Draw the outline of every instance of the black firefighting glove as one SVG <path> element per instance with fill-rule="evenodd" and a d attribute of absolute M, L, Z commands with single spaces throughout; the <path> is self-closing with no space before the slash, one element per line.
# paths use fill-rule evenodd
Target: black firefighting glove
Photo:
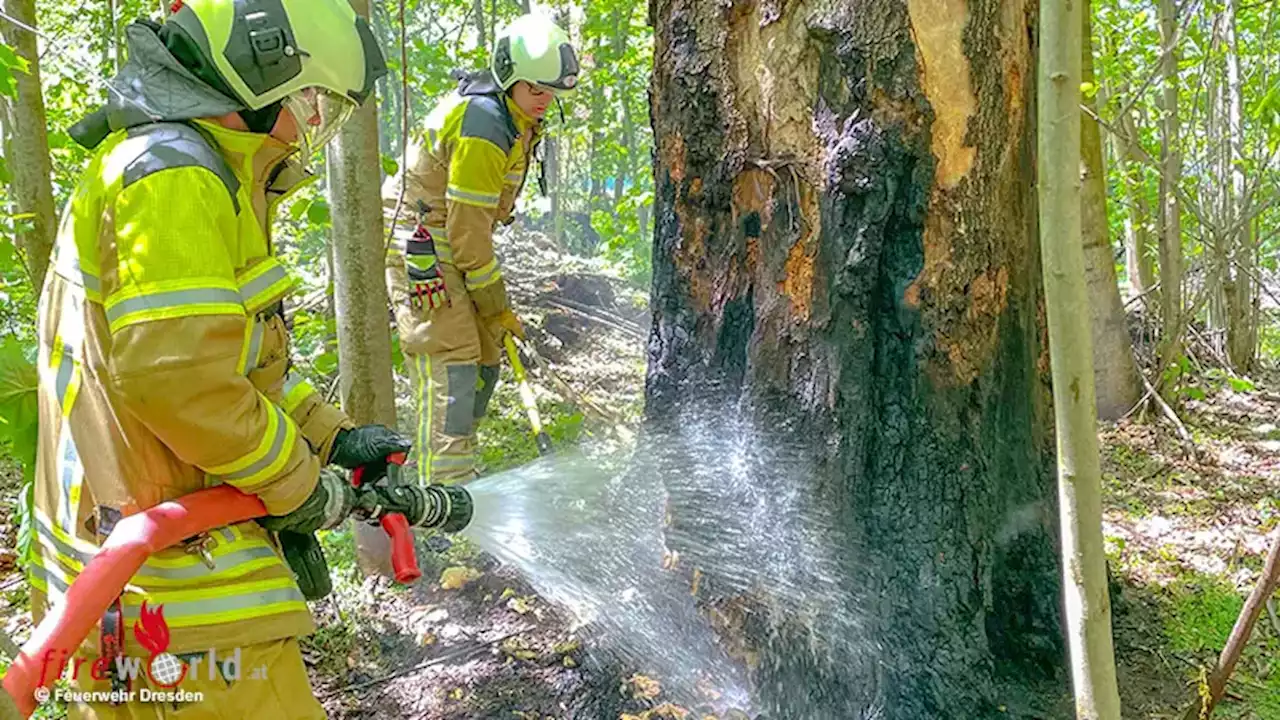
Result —
<path fill-rule="evenodd" d="M 389 455 L 408 452 L 412 446 L 411 441 L 399 433 L 382 425 L 366 425 L 351 429 L 338 430 L 328 462 L 349 469 L 365 466 L 379 475 L 385 467 Z"/>

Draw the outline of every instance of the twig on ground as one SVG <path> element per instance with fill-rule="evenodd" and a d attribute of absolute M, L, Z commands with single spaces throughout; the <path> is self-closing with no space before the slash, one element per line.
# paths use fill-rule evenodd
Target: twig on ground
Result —
<path fill-rule="evenodd" d="M 520 632 L 513 631 L 492 640 L 478 643 L 460 649 L 431 659 L 418 664 L 375 679 L 350 685 L 325 692 L 317 695 L 317 699 L 323 701 L 342 694 L 364 690 L 422 670 L 437 665 L 471 656 L 487 650 Z"/>
<path fill-rule="evenodd" d="M 628 328 L 596 313 L 577 309 L 567 304 L 564 300 L 556 298 L 548 298 L 543 301 L 551 306 L 573 315 L 581 317 L 627 334 L 633 338 L 642 341 L 646 339 L 642 331 L 637 327 Z"/>
<path fill-rule="evenodd" d="M 1161 409 L 1165 416 L 1174 426 L 1183 440 L 1190 445 L 1194 452 L 1194 442 L 1186 427 L 1178 417 L 1176 413 L 1159 394 L 1145 376 L 1145 374 L 1139 373 L 1142 380 L 1147 389 L 1148 393 L 1154 400 Z"/>
<path fill-rule="evenodd" d="M 1146 389 L 1144 395 L 1119 419 L 1123 420 L 1126 419 L 1145 405 L 1149 399 L 1155 392 L 1154 387 L 1148 382 L 1146 382 L 1144 376 L 1144 382 Z M 1143 374 L 1139 370 L 1139 375 Z"/>
<path fill-rule="evenodd" d="M 553 297 L 547 296 L 546 299 L 581 311 L 593 314 L 599 317 L 610 321 L 644 338 L 644 331 L 642 327 L 634 322 L 609 311 L 602 307 L 589 305 L 562 297 Z"/>

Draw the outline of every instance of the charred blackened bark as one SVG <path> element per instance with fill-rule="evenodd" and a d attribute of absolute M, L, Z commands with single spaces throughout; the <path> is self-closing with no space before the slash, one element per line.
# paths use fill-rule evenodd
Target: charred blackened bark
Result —
<path fill-rule="evenodd" d="M 653 305 L 647 394 L 649 423 L 657 428 L 675 415 L 692 390 L 713 385 L 725 400 L 798 421 L 819 468 L 805 490 L 839 517 L 848 588 L 868 633 L 867 642 L 846 644 L 845 656 L 805 653 L 790 645 L 794 632 L 756 628 L 753 661 L 758 692 L 774 718 L 854 718 L 879 710 L 886 719 L 1019 717 L 1015 689 L 1047 680 L 1066 690 L 1059 625 L 1052 422 L 1035 222 L 1033 4 L 1023 0 L 754 0 L 730 2 L 651 0 L 657 42 L 651 99 L 657 149 Z M 672 492 L 673 537 L 685 567 L 708 568 L 698 592 L 715 604 L 714 538 L 692 543 L 681 527 L 682 498 Z"/>

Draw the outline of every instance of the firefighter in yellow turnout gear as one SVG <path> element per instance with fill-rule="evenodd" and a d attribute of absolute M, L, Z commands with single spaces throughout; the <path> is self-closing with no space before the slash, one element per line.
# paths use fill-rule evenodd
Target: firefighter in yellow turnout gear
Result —
<path fill-rule="evenodd" d="M 476 476 L 476 427 L 485 413 L 497 380 L 502 342 L 507 332 L 523 339 L 524 330 L 510 306 L 501 267 L 492 242 L 496 225 L 509 223 L 542 133 L 542 119 L 556 95 L 574 89 L 580 67 L 566 33 L 546 17 L 528 14 L 514 21 L 495 40 L 489 69 L 459 78 L 459 88 L 436 106 L 412 140 L 398 172 L 383 185 L 383 203 L 388 221 L 396 220 L 395 237 L 387 256 L 387 280 L 403 351 L 415 388 L 418 422 L 414 444 L 420 481 L 442 483 L 465 481 Z"/>
<path fill-rule="evenodd" d="M 169 631 L 167 652 L 185 660 L 239 655 L 240 678 L 229 665 L 197 669 L 179 689 L 207 693 L 204 702 L 175 706 L 168 703 L 70 703 L 71 718 L 323 718 L 324 711 L 312 695 L 295 638 L 314 631 L 313 619 L 281 552 L 275 531 L 311 532 L 340 524 L 356 500 L 349 482 L 328 466 L 355 467 L 410 448 L 407 439 L 382 426 L 357 427 L 291 370 L 283 304 L 295 283 L 275 255 L 269 224 L 280 202 L 311 179 L 305 161 L 326 143 L 387 70 L 371 31 L 344 0 L 186 0 L 162 26 L 142 20 L 128 27 L 129 62 L 112 81 L 108 104 L 71 128 L 74 139 L 94 153 L 63 214 L 39 308 L 39 442 L 34 495 L 36 530 L 30 569 L 33 613 L 37 623 L 62 596 L 122 516 L 225 482 L 261 498 L 272 518 L 223 527 L 152 556 L 80 650 L 72 685 L 79 690 L 139 690 L 152 685 L 148 677 L 92 677 L 91 662 L 104 654 L 147 658 L 132 633 L 142 603 L 162 608 Z"/>

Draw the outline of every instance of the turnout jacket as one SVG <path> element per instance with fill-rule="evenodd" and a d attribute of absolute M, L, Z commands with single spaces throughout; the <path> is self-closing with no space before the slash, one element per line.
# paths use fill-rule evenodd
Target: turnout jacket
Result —
<path fill-rule="evenodd" d="M 338 429 L 353 424 L 290 369 L 288 336 L 281 307 L 296 283 L 274 253 L 268 228 L 277 204 L 309 179 L 289 160 L 293 149 L 265 135 L 231 130 L 201 119 L 239 109 L 177 64 L 146 24 L 129 27 L 130 62 L 112 84 L 126 92 L 73 129 L 73 136 L 95 152 L 63 213 L 39 307 L 39 431 L 34 500 L 36 528 L 29 573 L 37 622 L 63 594 L 121 516 L 224 482 L 260 497 L 271 514 L 287 514 L 311 495 Z M 154 554 L 134 577 L 121 599 L 125 628 L 132 627 L 142 603 L 163 608 L 174 654 L 255 644 L 314 631 L 311 615 L 273 536 L 252 521 L 218 528 L 195 541 L 205 549 L 177 547 Z M 125 653 L 145 655 L 126 631 Z"/>
<path fill-rule="evenodd" d="M 482 74 L 461 78 L 458 89 L 437 104 L 412 139 L 398 172 L 384 183 L 382 197 L 387 220 L 396 222 L 395 239 L 387 255 L 387 282 L 406 349 L 412 352 L 421 347 L 428 319 L 408 306 L 409 280 L 405 263 L 405 244 L 420 219 L 432 237 L 439 263 L 454 266 L 463 276 L 464 288 L 449 288 L 451 294 L 464 289 L 481 320 L 494 317 L 509 307 L 503 274 L 493 246 L 493 231 L 497 224 L 509 222 L 541 136 L 541 124 L 529 116 Z"/>

